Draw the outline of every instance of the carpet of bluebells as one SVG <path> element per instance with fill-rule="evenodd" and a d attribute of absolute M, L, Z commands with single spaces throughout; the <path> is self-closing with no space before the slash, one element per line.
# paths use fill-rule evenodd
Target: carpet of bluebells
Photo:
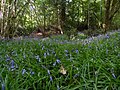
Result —
<path fill-rule="evenodd" d="M 74 40 L 70 40 L 66 39 L 66 36 L 54 36 L 50 38 L 34 40 L 34 39 L 12 40 L 0 40 L 0 89 L 3 90 L 120 90 L 120 32 L 118 31 L 119 32 L 109 33 L 104 35 L 100 35 L 96 37 L 92 37 L 88 38 L 88 37 L 82 35 L 77 37 L 78 38 Z"/>

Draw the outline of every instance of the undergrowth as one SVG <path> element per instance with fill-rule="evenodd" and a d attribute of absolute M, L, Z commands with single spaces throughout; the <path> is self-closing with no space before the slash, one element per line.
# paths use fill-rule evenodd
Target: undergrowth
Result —
<path fill-rule="evenodd" d="M 94 40 L 94 38 L 90 43 L 84 42 L 84 43 L 76 41 L 71 41 L 65 40 L 65 36 L 64 38 L 61 37 L 57 38 L 55 37 L 50 39 L 44 40 L 25 40 L 17 41 L 1 40 L 0 43 L 0 88 L 3 90 L 120 90 L 120 33 L 115 33 L 115 34 L 111 36 L 107 36 L 106 38 Z"/>

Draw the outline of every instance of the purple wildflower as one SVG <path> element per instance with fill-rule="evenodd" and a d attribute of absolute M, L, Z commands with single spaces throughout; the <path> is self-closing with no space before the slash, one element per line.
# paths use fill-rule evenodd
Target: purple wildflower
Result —
<path fill-rule="evenodd" d="M 2 82 L 2 90 L 5 90 L 5 86 Z"/>
<path fill-rule="evenodd" d="M 36 73 L 32 71 L 31 70 L 30 74 L 33 75 Z"/>
<path fill-rule="evenodd" d="M 6 59 L 7 62 L 11 60 L 10 56 L 9 58 L 8 56 Z"/>
<path fill-rule="evenodd" d="M 53 66 L 56 66 L 56 60 L 53 64 Z"/>
<path fill-rule="evenodd" d="M 48 57 L 50 54 L 48 50 L 47 53 Z"/>
<path fill-rule="evenodd" d="M 47 71 L 50 76 L 50 70 L 47 70 Z"/>
<path fill-rule="evenodd" d="M 105 36 L 106 40 L 107 39 L 110 37 L 107 33 Z"/>
<path fill-rule="evenodd" d="M 11 69 L 14 69 L 15 67 L 15 63 L 13 59 L 10 64 L 11 64 Z"/>
<path fill-rule="evenodd" d="M 53 79 L 51 75 L 50 77 L 50 81 L 53 81 Z"/>
<path fill-rule="evenodd" d="M 112 67 L 111 71 L 113 78 L 116 79 L 116 77 L 114 73 L 114 69 Z"/>
<path fill-rule="evenodd" d="M 66 53 L 68 53 L 68 50 L 65 50 Z"/>
<path fill-rule="evenodd" d="M 11 54 L 15 56 L 17 56 L 17 55 L 16 51 L 12 51 L 12 53 Z"/>
<path fill-rule="evenodd" d="M 55 57 L 56 55 L 55 51 L 52 51 L 52 53 Z"/>
<path fill-rule="evenodd" d="M 60 44 L 64 44 L 64 42 L 60 42 Z"/>
<path fill-rule="evenodd" d="M 39 56 L 40 55 L 35 56 L 35 57 L 40 63 L 41 60 Z"/>
<path fill-rule="evenodd" d="M 56 66 L 57 62 L 58 64 L 62 62 L 58 59 L 53 63 L 53 66 Z"/>
<path fill-rule="evenodd" d="M 61 63 L 61 62 L 58 58 L 56 61 L 58 64 Z"/>
<path fill-rule="evenodd" d="M 114 73 L 112 73 L 113 78 L 116 79 L 116 77 Z"/>
<path fill-rule="evenodd" d="M 27 72 L 26 71 L 24 68 L 22 71 L 22 75 L 23 75 Z"/>
<path fill-rule="evenodd" d="M 77 53 L 79 53 L 79 50 L 77 49 L 74 51 Z"/>
<path fill-rule="evenodd" d="M 66 58 L 68 55 L 69 54 L 65 54 Z"/>
<path fill-rule="evenodd" d="M 44 50 L 45 46 L 42 46 L 42 50 Z"/>
<path fill-rule="evenodd" d="M 39 55 L 38 55 L 34 57 L 37 59 L 39 59 Z"/>
<path fill-rule="evenodd" d="M 44 54 L 44 58 L 46 58 L 47 54 L 45 52 Z"/>

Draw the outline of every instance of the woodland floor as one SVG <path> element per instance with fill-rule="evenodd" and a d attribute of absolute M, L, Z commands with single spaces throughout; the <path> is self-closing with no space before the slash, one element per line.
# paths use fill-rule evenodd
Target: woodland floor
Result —
<path fill-rule="evenodd" d="M 100 40 L 105 38 L 109 38 L 110 37 L 117 32 L 120 33 L 120 29 L 116 30 L 110 31 L 105 34 L 100 34 L 96 36 L 86 36 L 84 33 L 78 32 L 78 34 L 77 38 L 73 38 L 72 40 L 69 40 L 65 38 L 67 40 L 63 40 L 64 44 L 65 42 L 68 43 L 73 43 L 74 44 L 81 43 L 85 44 L 83 43 L 89 43 L 94 40 Z M 34 36 L 30 37 L 32 36 L 23 36 L 25 37 L 21 36 L 19 37 L 15 37 L 11 40 L 44 40 L 42 41 L 46 40 L 50 40 L 54 38 L 58 38 L 62 36 L 65 36 L 63 35 L 51 35 L 50 37 L 36 36 L 38 37 Z M 57 42 L 56 40 L 55 42 Z"/>
<path fill-rule="evenodd" d="M 57 35 L 44 38 L 38 37 L 21 37 L 15 38 L 11 40 L 0 40 L 0 74 L 0 89 L 3 90 L 120 90 L 120 30 L 115 30 L 117 31 L 111 31 L 101 35 L 89 37 L 88 36 L 83 34 L 84 33 L 78 33 L 78 35 L 74 40 L 74 36 L 70 41 L 65 35 Z"/>

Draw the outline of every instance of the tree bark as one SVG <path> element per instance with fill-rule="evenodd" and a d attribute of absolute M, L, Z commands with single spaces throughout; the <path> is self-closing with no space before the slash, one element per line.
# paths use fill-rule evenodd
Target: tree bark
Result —
<path fill-rule="evenodd" d="M 60 7 L 60 25 L 62 30 L 64 30 L 64 27 L 66 19 L 66 0 L 62 0 Z"/>
<path fill-rule="evenodd" d="M 106 0 L 105 3 L 105 11 L 104 24 L 104 30 L 105 32 L 110 29 L 111 24 L 112 22 L 112 20 L 116 13 L 119 11 L 120 7 L 120 1 L 118 0 Z"/>
<path fill-rule="evenodd" d="M 105 27 L 104 25 L 105 32 L 109 29 L 110 23 L 109 22 L 110 20 L 109 19 L 110 7 L 110 1 L 112 0 L 107 0 L 105 3 Z"/>

